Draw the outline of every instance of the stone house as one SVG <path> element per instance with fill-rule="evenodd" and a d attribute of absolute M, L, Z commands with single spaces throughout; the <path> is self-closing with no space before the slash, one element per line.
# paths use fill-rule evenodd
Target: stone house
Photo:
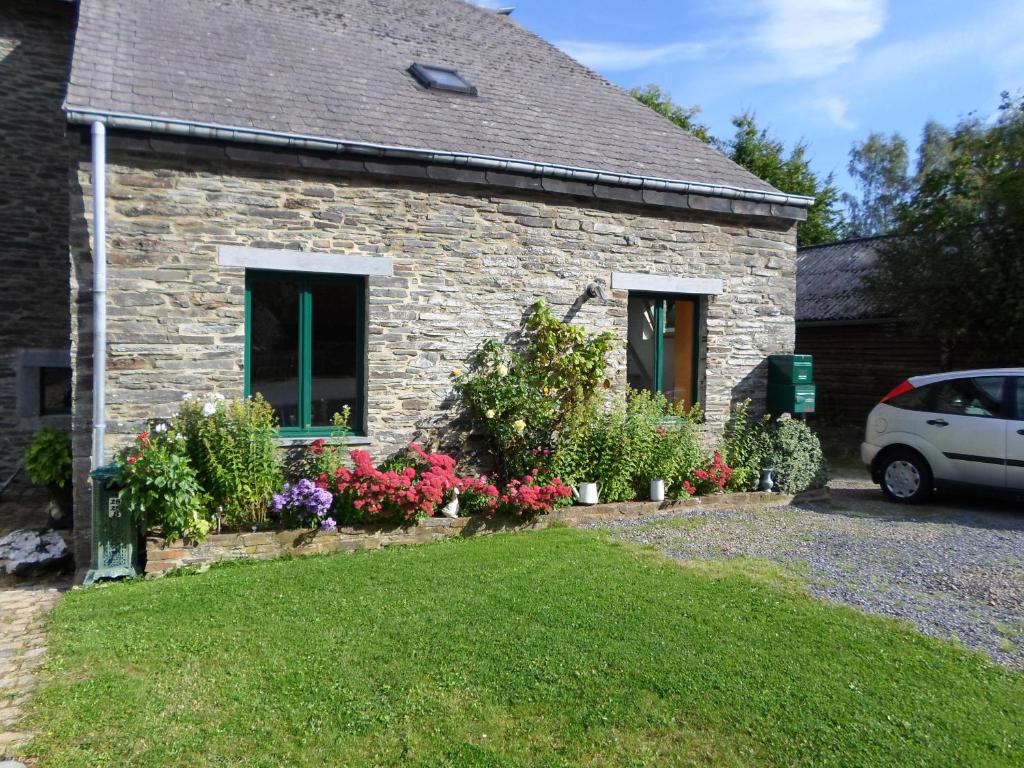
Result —
<path fill-rule="evenodd" d="M 51 312 L 54 328 L 37 346 L 69 356 L 76 486 L 76 556 L 80 568 L 88 563 L 89 521 L 87 474 L 152 417 L 171 415 L 185 393 L 264 394 L 281 417 L 281 442 L 301 442 L 323 433 L 332 412 L 350 405 L 357 442 L 383 456 L 418 434 L 443 429 L 450 416 L 451 370 L 463 364 L 480 341 L 514 332 L 530 304 L 543 297 L 557 313 L 622 340 L 612 356 L 612 385 L 654 388 L 705 407 L 710 425 L 721 424 L 736 398 L 764 396 L 766 354 L 794 350 L 795 229 L 812 200 L 780 193 L 502 14 L 456 0 L 83 0 L 76 4 L 14 0 L 0 9 L 0 41 L 13 38 L 15 54 L 37 48 L 49 65 L 19 98 L 38 100 L 39 129 L 20 151 L 54 166 L 45 226 L 16 235 L 33 256 L 0 243 L 0 260 L 27 264 L 25 293 L 25 321 L 3 326 L 6 365 L 15 367 L 34 321 Z M 1 401 L 10 403 L 19 373 L 3 371 Z M 34 203 L 11 189 L 12 198 L 27 211 Z M 62 77 L 70 37 L 74 40 L 66 81 Z M 18 161 L 4 146 L 4 165 Z"/>

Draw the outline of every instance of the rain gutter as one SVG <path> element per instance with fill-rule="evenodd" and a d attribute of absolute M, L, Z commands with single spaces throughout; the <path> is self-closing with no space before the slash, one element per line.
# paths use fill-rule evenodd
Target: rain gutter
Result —
<path fill-rule="evenodd" d="M 625 174 L 573 166 L 528 161 L 470 153 L 443 151 L 334 139 L 310 135 L 279 132 L 260 129 L 108 111 L 64 105 L 68 122 L 80 124 L 102 123 L 109 128 L 168 134 L 192 138 L 258 144 L 282 148 L 345 153 L 383 158 L 439 164 L 490 171 L 497 171 L 638 189 L 698 195 L 808 209 L 815 202 L 813 197 L 664 178 Z"/>

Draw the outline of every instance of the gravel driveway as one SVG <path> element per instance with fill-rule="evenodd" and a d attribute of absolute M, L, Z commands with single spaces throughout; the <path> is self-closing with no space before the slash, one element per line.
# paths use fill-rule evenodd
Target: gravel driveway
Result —
<path fill-rule="evenodd" d="M 1024 670 L 1024 510 L 1019 502 L 940 499 L 929 505 L 910 508 L 885 502 L 878 488 L 858 477 L 832 481 L 832 508 L 784 508 L 738 511 L 708 511 L 692 509 L 665 517 L 623 521 L 606 526 L 617 537 L 652 546 L 675 559 L 720 559 L 740 556 L 762 558 L 792 568 L 807 579 L 810 592 L 822 598 L 851 605 L 865 611 L 908 620 L 924 633 L 943 638 L 954 638 L 1008 666 Z"/>

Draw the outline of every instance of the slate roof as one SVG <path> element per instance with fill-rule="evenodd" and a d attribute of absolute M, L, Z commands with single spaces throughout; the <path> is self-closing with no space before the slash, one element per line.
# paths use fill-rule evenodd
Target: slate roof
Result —
<path fill-rule="evenodd" d="M 828 321 L 873 319 L 879 317 L 877 310 L 860 290 L 864 276 L 872 271 L 876 262 L 876 250 L 883 237 L 874 237 L 848 240 L 830 244 L 799 249 L 797 255 L 796 321 Z"/>
<path fill-rule="evenodd" d="M 769 192 L 774 188 L 660 116 L 511 19 L 458 0 L 82 0 L 65 108 L 140 115 L 400 147 L 460 152 Z M 423 89 L 406 70 L 414 62 L 453 68 L 479 89 L 479 97 Z"/>

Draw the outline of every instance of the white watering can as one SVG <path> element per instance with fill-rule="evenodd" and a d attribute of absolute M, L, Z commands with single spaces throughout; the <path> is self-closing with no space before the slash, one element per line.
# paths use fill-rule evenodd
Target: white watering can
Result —
<path fill-rule="evenodd" d="M 575 486 L 571 489 L 574 497 L 578 503 L 585 505 L 594 505 L 599 503 L 600 484 L 596 482 L 584 482 L 580 484 L 578 490 Z"/>
<path fill-rule="evenodd" d="M 662 502 L 665 498 L 665 484 L 664 479 L 654 479 L 650 481 L 650 500 L 654 502 Z"/>
<path fill-rule="evenodd" d="M 441 509 L 441 513 L 444 517 L 451 518 L 457 518 L 459 513 L 459 488 L 452 488 L 452 499 Z"/>

